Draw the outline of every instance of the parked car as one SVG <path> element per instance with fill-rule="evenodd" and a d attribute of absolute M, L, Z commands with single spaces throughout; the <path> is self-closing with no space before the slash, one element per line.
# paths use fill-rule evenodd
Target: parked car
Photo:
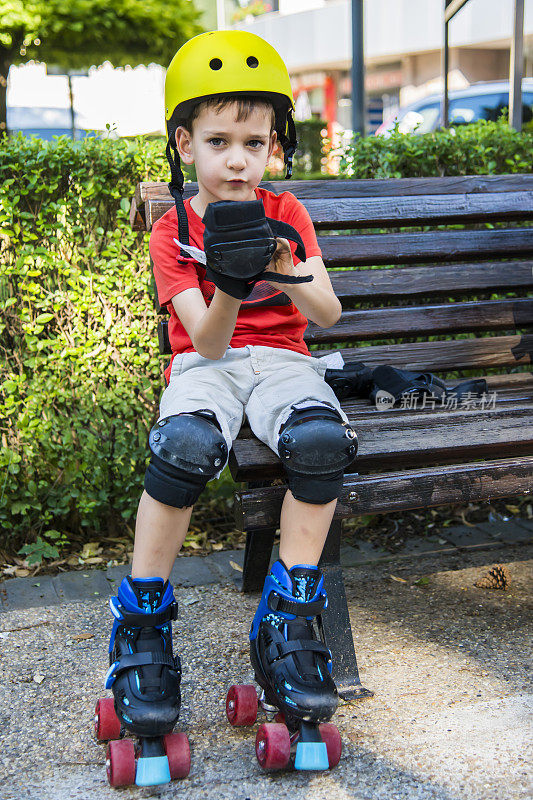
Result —
<path fill-rule="evenodd" d="M 10 133 L 15 134 L 20 131 L 27 137 L 34 135 L 44 140 L 52 141 L 54 136 L 66 135 L 72 139 L 72 125 L 70 108 L 60 107 L 39 107 L 7 106 L 7 126 Z M 100 136 L 99 132 L 85 130 L 75 125 L 75 138 L 80 139 L 90 136 Z"/>
<path fill-rule="evenodd" d="M 509 106 L 509 80 L 489 82 L 477 82 L 465 89 L 449 92 L 449 125 L 469 124 L 482 119 L 496 121 L 504 108 Z M 375 130 L 375 135 L 389 136 L 394 127 L 395 121 L 399 122 L 399 133 L 410 133 L 423 134 L 434 131 L 441 125 L 441 116 L 442 93 L 434 93 L 401 108 Z M 523 123 L 529 122 L 533 117 L 533 78 L 522 78 Z"/>

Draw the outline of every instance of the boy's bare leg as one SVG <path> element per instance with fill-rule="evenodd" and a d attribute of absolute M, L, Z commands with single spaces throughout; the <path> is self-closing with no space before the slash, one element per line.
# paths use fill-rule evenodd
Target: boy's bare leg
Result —
<path fill-rule="evenodd" d="M 296 499 L 288 488 L 283 503 L 280 519 L 280 545 L 279 554 L 289 570 L 297 564 L 319 565 L 318 564 L 335 510 L 337 502 L 336 498 L 328 503 L 323 505 L 310 504 Z"/>
<path fill-rule="evenodd" d="M 168 579 L 176 557 L 182 545 L 188 531 L 191 516 L 194 506 L 179 508 L 172 507 L 159 502 L 143 491 L 139 504 L 136 523 L 134 550 L 132 566 L 132 578 L 160 577 L 164 580 Z"/>

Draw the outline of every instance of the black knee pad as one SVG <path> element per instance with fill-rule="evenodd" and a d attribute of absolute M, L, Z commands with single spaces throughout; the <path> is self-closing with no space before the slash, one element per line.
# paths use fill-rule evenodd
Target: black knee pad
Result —
<path fill-rule="evenodd" d="M 287 475 L 289 487 L 295 498 L 308 503 L 325 504 L 341 495 L 345 470 L 354 463 L 357 450 L 357 435 L 354 429 L 344 422 L 337 410 L 332 407 L 318 404 L 304 409 L 295 409 L 281 428 L 278 443 L 278 452 Z"/>
<path fill-rule="evenodd" d="M 162 419 L 151 429 L 149 436 L 149 444 L 152 454 L 151 459 L 145 474 L 144 487 L 149 495 L 164 504 L 179 508 L 188 507 L 195 503 L 208 482 L 225 464 L 228 454 L 226 442 L 215 414 L 210 409 L 202 409 L 194 412 L 177 414 Z"/>

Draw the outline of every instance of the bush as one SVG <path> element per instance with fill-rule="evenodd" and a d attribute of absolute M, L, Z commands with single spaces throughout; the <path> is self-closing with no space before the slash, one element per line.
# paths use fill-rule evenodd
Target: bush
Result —
<path fill-rule="evenodd" d="M 150 293 L 148 236 L 131 231 L 128 215 L 133 188 L 138 181 L 159 178 L 167 167 L 163 149 L 150 143 L 90 138 L 74 142 L 63 135 L 50 143 L 18 135 L 0 141 L 0 248 L 1 252 L 0 293 L 5 310 L 0 326 L 3 361 L 0 391 L 1 442 L 0 543 L 11 548 L 57 530 L 89 537 L 100 532 L 112 532 L 135 515 L 147 459 L 147 435 L 156 418 L 161 385 L 160 358 L 156 341 L 156 315 Z"/>
<path fill-rule="evenodd" d="M 533 128 L 530 124 L 521 134 L 509 127 L 505 113 L 497 122 L 482 120 L 472 124 L 457 126 L 422 135 L 398 133 L 398 122 L 390 137 L 376 136 L 361 138 L 357 134 L 344 146 L 333 152 L 339 155 L 339 178 L 369 179 L 516 173 L 529 173 L 531 166 L 531 153 L 533 149 Z"/>
<path fill-rule="evenodd" d="M 130 200 L 138 181 L 171 179 L 162 139 L 142 137 L 126 140 L 87 138 L 77 142 L 63 136 L 48 142 L 20 135 L 0 138 L 0 300 L 5 311 L 0 323 L 0 344 L 3 356 L 0 377 L 0 546 L 12 551 L 30 543 L 32 552 L 49 558 L 73 538 L 90 541 L 102 534 L 120 535 L 136 513 L 149 453 L 147 435 L 157 418 L 162 387 L 162 368 L 169 360 L 158 353 L 156 316 L 150 286 L 148 235 L 131 231 L 129 220 Z M 343 175 L 363 178 L 529 171 L 532 133 L 517 134 L 501 123 L 480 123 L 464 128 L 420 136 L 371 137 L 359 141 L 344 154 Z M 233 483 L 227 467 L 218 482 L 210 482 L 195 509 L 228 513 L 233 501 Z M 192 170 L 185 179 L 195 179 Z"/>

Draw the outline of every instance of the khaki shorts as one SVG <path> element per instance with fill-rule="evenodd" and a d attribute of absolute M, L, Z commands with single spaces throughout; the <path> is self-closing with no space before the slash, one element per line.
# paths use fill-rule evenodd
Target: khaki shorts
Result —
<path fill-rule="evenodd" d="M 324 380 L 326 365 L 317 358 L 286 349 L 255 345 L 248 345 L 241 348 L 229 348 L 220 360 L 210 360 L 194 352 L 178 354 L 173 359 L 169 383 L 161 395 L 159 419 L 176 414 L 207 408 L 214 412 L 222 429 L 229 452 L 246 416 L 252 432 L 278 455 L 277 444 L 280 428 L 295 408 L 305 408 L 318 402 L 337 409 L 345 423 L 348 419 L 331 387 Z M 222 469 L 212 479 L 220 477 Z"/>

